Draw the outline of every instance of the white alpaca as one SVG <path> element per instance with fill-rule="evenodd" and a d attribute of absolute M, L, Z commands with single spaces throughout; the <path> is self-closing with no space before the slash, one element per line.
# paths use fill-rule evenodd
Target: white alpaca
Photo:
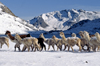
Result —
<path fill-rule="evenodd" d="M 24 44 L 23 50 L 22 51 L 24 51 L 27 46 L 29 52 L 30 51 L 30 47 L 32 47 L 33 50 L 33 47 L 35 47 L 35 50 L 34 51 L 36 51 L 37 48 L 37 46 L 39 49 L 40 50 L 40 47 L 38 43 L 38 39 L 37 38 L 30 37 L 22 39 L 18 34 L 15 35 L 15 37 L 20 43 Z M 32 47 L 33 44 L 33 47 Z"/>
<path fill-rule="evenodd" d="M 81 38 L 80 37 L 81 41 L 81 45 L 83 50 L 86 51 L 84 48 L 84 46 L 87 46 L 87 51 L 90 51 L 90 47 L 88 42 L 85 38 L 83 31 L 80 31 L 79 34 Z"/>
<path fill-rule="evenodd" d="M 100 47 L 100 43 L 99 43 L 97 38 L 95 37 L 90 38 L 89 33 L 86 31 L 84 31 L 84 34 L 85 38 L 89 43 L 93 50 L 94 51 L 96 51 L 96 49 L 99 45 Z"/>
<path fill-rule="evenodd" d="M 8 47 L 9 49 L 9 39 L 6 37 L 0 37 L 0 45 L 1 43 L 0 47 L 2 48 L 2 47 L 5 43 Z"/>
<path fill-rule="evenodd" d="M 65 36 L 63 32 L 60 32 L 60 36 L 62 37 L 62 40 L 68 44 L 68 52 L 71 46 L 72 51 L 74 52 L 73 46 L 75 45 L 75 44 L 79 46 L 79 51 L 81 51 L 81 40 L 77 37 L 71 37 L 65 38 Z"/>

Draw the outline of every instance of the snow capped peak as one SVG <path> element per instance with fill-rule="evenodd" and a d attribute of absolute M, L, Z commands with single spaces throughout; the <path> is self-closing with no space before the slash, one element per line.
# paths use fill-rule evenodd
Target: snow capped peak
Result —
<path fill-rule="evenodd" d="M 43 30 L 50 31 L 51 30 L 55 30 L 56 27 L 57 29 L 58 30 L 67 30 L 68 29 L 75 24 L 83 20 L 88 20 L 86 19 L 93 20 L 100 18 L 100 12 L 92 11 L 87 11 L 80 9 L 79 10 L 73 9 L 65 10 L 67 9 L 64 10 L 51 12 L 42 14 L 42 15 L 35 17 L 35 20 L 34 17 L 31 21 L 30 19 L 30 23 L 34 25 L 35 26 L 39 26 L 40 28 L 38 29 Z M 42 25 L 40 24 L 43 23 L 47 24 L 45 26 L 45 27 Z M 40 16 L 42 20 L 41 23 L 39 21 L 41 20 L 39 20 Z"/>

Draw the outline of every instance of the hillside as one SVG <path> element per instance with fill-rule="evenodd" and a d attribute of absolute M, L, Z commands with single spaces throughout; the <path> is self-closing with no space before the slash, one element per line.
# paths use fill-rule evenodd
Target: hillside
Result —
<path fill-rule="evenodd" d="M 0 34 L 5 34 L 6 30 L 7 30 L 11 31 L 12 35 L 14 33 L 20 33 L 20 34 L 24 33 L 28 33 L 29 31 L 33 31 L 37 29 L 32 25 L 28 23 L 24 20 L 23 20 L 20 18 L 15 16 L 11 11 L 11 10 L 4 5 L 0 2 Z"/>

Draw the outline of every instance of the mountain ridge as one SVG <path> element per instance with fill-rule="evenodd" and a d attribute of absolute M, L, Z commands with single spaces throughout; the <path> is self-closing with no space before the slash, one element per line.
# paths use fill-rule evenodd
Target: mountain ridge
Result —
<path fill-rule="evenodd" d="M 56 11 L 55 11 L 47 13 L 41 14 L 41 15 L 36 17 L 31 20 L 30 21 L 31 25 L 32 23 L 33 25 L 38 27 L 38 29 L 48 31 L 55 30 L 55 28 L 58 30 L 63 30 L 64 31 L 68 29 L 75 24 L 83 20 L 88 20 L 86 19 L 90 20 L 94 20 L 100 18 L 100 12 L 94 11 L 87 11 L 80 9 L 78 10 L 74 9 L 68 10 L 64 9 L 66 10 Z M 43 25 L 40 24 L 42 23 L 46 24 L 45 28 Z M 41 18 L 42 20 L 42 21 L 38 19 Z"/>

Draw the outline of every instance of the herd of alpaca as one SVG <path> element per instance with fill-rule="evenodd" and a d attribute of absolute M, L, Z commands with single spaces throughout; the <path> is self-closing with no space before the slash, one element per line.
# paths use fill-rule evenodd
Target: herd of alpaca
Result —
<path fill-rule="evenodd" d="M 30 34 L 22 35 L 17 34 L 14 36 L 12 36 L 10 31 L 6 31 L 5 35 L 7 35 L 7 37 L 0 37 L 0 45 L 1 43 L 0 47 L 2 48 L 2 45 L 5 44 L 9 47 L 9 39 L 16 44 L 15 45 L 14 47 L 16 52 L 16 48 L 18 48 L 19 51 L 24 51 L 25 51 L 27 48 L 29 52 L 31 48 L 32 52 L 34 49 L 34 53 L 37 49 L 37 51 L 42 51 L 44 47 L 45 52 L 46 51 L 46 47 L 44 43 L 45 43 L 48 45 L 48 49 L 49 51 L 51 45 L 53 49 L 55 52 L 55 45 L 57 48 L 57 52 L 58 50 L 62 51 L 62 45 L 64 45 L 64 47 L 63 51 L 65 51 L 68 46 L 68 51 L 70 50 L 70 46 L 73 52 L 74 52 L 73 46 L 77 45 L 79 47 L 79 51 L 87 51 L 91 52 L 89 51 L 95 51 L 95 53 L 97 48 L 97 52 L 99 50 L 100 46 L 100 35 L 97 31 L 94 35 L 88 35 L 90 34 L 86 31 L 81 31 L 79 32 L 80 38 L 76 36 L 75 32 L 74 34 L 73 32 L 71 37 L 68 37 L 66 38 L 64 33 L 62 32 L 59 33 L 59 34 L 61 38 L 62 39 L 57 38 L 54 34 L 52 37 L 53 38 L 47 39 L 45 38 L 43 34 L 44 33 L 40 34 L 39 38 L 32 37 Z M 20 49 L 20 45 L 22 44 L 24 45 L 22 49 L 22 50 Z M 88 49 L 84 49 L 84 46 L 88 47 L 86 48 Z"/>

